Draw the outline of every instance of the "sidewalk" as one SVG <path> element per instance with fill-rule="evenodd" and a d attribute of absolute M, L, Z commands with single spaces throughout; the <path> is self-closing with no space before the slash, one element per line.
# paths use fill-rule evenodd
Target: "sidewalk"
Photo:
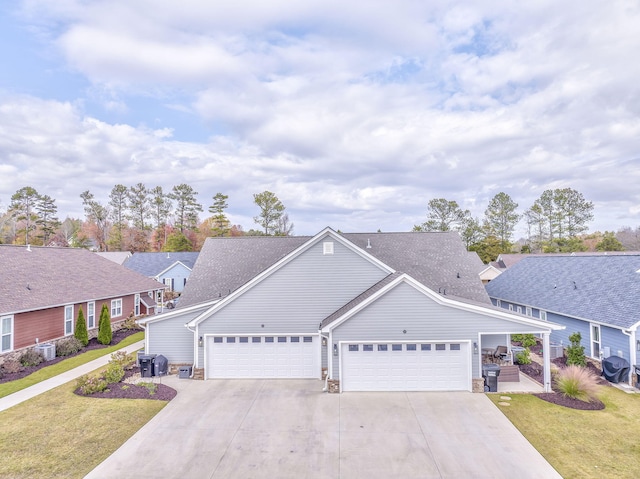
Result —
<path fill-rule="evenodd" d="M 111 358 L 112 352 L 78 367 L 68 371 L 7 396 L 0 398 L 0 411 L 3 411 L 20 403 L 52 389 L 93 371 L 107 364 Z M 144 347 L 144 340 L 142 340 L 125 347 L 120 350 L 130 353 L 134 352 Z"/>

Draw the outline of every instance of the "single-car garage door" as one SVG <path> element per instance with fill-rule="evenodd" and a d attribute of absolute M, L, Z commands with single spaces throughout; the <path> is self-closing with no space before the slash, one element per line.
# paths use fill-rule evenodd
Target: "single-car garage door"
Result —
<path fill-rule="evenodd" d="M 469 344 L 464 342 L 426 342 L 404 343 L 380 342 L 341 343 L 341 387 L 343 391 L 450 391 L 471 389 Z"/>
<path fill-rule="evenodd" d="M 320 351 L 318 335 L 300 335 L 265 336 L 261 335 L 207 336 L 206 363 L 206 378 L 320 378 Z"/>

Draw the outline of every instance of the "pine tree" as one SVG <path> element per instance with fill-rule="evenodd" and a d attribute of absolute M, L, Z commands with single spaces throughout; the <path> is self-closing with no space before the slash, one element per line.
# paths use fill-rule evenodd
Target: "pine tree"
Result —
<path fill-rule="evenodd" d="M 110 313 L 106 304 L 103 304 L 100 316 L 99 324 L 98 341 L 100 343 L 106 345 L 110 344 L 112 339 L 112 334 Z"/>
<path fill-rule="evenodd" d="M 77 340 L 81 342 L 83 346 L 86 346 L 89 342 L 87 326 L 82 307 L 80 306 L 76 322 L 75 327 L 74 335 Z"/>

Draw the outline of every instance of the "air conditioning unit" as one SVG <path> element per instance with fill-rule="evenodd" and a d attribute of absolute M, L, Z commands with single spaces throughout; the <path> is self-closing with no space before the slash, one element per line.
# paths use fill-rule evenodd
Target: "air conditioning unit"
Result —
<path fill-rule="evenodd" d="M 35 348 L 36 351 L 40 353 L 44 357 L 45 361 L 49 361 L 55 359 L 56 355 L 55 348 L 55 344 L 49 343 L 44 343 L 42 344 L 38 344 Z"/>

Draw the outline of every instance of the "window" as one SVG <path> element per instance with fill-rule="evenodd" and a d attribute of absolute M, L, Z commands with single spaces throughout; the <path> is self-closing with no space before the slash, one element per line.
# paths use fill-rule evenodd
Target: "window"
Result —
<path fill-rule="evenodd" d="M 163 281 L 166 287 L 169 291 L 173 291 L 173 279 L 171 278 L 164 278 Z"/>
<path fill-rule="evenodd" d="M 296 336 L 290 338 L 290 342 L 294 343 L 298 343 L 300 342 L 300 338 Z"/>
<path fill-rule="evenodd" d="M 140 314 L 140 294 L 136 294 L 134 298 L 134 314 L 135 316 L 139 316 Z"/>
<path fill-rule="evenodd" d="M 64 315 L 64 332 L 65 336 L 73 334 L 73 321 L 74 309 L 73 305 L 65 306 Z"/>
<path fill-rule="evenodd" d="M 600 357 L 601 343 L 601 335 L 600 326 L 596 324 L 591 324 L 591 357 L 598 358 Z"/>
<path fill-rule="evenodd" d="M 348 345 L 348 349 L 350 352 L 354 352 L 359 351 L 359 345 L 355 344 L 350 344 Z"/>
<path fill-rule="evenodd" d="M 530 307 L 526 307 L 526 313 L 524 313 L 528 316 L 532 316 L 532 308 Z"/>
<path fill-rule="evenodd" d="M 281 343 L 286 343 L 287 341 L 287 337 L 278 337 L 278 342 Z"/>
<path fill-rule="evenodd" d="M 323 255 L 333 255 L 334 253 L 334 243 L 329 241 L 325 241 L 327 242 L 323 242 Z"/>
<path fill-rule="evenodd" d="M 308 343 L 314 342 L 313 341 L 313 337 L 309 336 L 305 336 L 304 338 L 303 336 L 303 342 Z"/>
<path fill-rule="evenodd" d="M 513 311 L 514 309 L 513 304 L 509 304 L 508 307 L 509 311 Z"/>
<path fill-rule="evenodd" d="M 259 337 L 252 337 L 252 343 L 261 343 L 261 339 L 263 338 Z"/>
<path fill-rule="evenodd" d="M 234 343 L 236 342 L 236 338 L 234 337 L 227 337 L 226 340 L 227 343 Z"/>
<path fill-rule="evenodd" d="M 417 345 L 415 344 L 407 344 L 406 346 L 406 350 L 409 351 L 416 351 L 417 349 Z"/>
<path fill-rule="evenodd" d="M 240 337 L 239 340 L 240 343 L 248 343 L 249 341 L 248 342 L 248 337 Z"/>
<path fill-rule="evenodd" d="M 461 348 L 460 344 L 455 343 L 451 343 L 453 344 L 450 344 L 450 350 L 454 351 L 459 351 Z"/>
<path fill-rule="evenodd" d="M 496 301 L 496 305 L 497 307 L 501 307 L 501 300 L 497 299 Z"/>
<path fill-rule="evenodd" d="M 111 301 L 111 318 L 120 317 L 122 314 L 122 299 L 116 299 Z"/>
<path fill-rule="evenodd" d="M 522 308 L 521 306 L 517 306 L 517 313 L 522 314 Z"/>
<path fill-rule="evenodd" d="M 540 310 L 539 315 L 540 319 L 544 321 L 547 321 L 547 312 L 545 311 Z"/>
<path fill-rule="evenodd" d="M 96 327 L 95 320 L 95 302 L 88 302 L 87 305 L 87 325 L 88 329 L 92 329 Z"/>
<path fill-rule="evenodd" d="M 5 352 L 13 350 L 13 316 L 5 316 L 0 319 L 0 331 L 1 341 L 0 352 Z"/>
<path fill-rule="evenodd" d="M 436 344 L 436 351 L 442 351 L 446 350 L 446 344 Z"/>
<path fill-rule="evenodd" d="M 265 342 L 268 343 L 273 343 L 274 341 L 274 337 L 265 337 Z"/>
<path fill-rule="evenodd" d="M 392 351 L 402 351 L 402 344 L 392 344 Z"/>
<path fill-rule="evenodd" d="M 388 349 L 387 345 L 385 344 L 379 344 L 378 347 L 378 351 L 387 351 Z"/>
<path fill-rule="evenodd" d="M 424 351 L 430 351 L 431 349 L 431 344 L 421 344 L 421 350 Z"/>
<path fill-rule="evenodd" d="M 221 337 L 214 337 L 214 343 L 221 343 L 223 342 L 223 338 Z"/>
<path fill-rule="evenodd" d="M 363 347 L 363 351 L 373 351 L 373 345 L 371 344 L 364 344 Z"/>

